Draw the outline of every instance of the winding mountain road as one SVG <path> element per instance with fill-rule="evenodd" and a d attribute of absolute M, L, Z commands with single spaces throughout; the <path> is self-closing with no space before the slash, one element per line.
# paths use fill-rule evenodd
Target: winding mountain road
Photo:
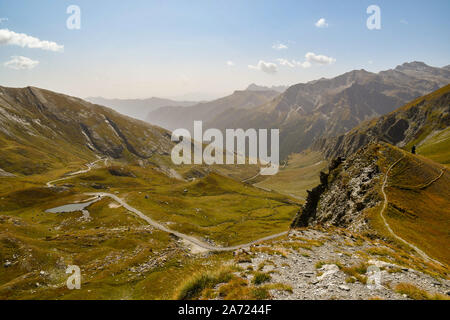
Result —
<path fill-rule="evenodd" d="M 259 176 L 260 176 L 260 172 L 257 173 L 257 174 L 249 178 L 247 178 L 241 181 L 243 183 L 245 183 L 254 179 Z"/>
<path fill-rule="evenodd" d="M 407 241 L 396 234 L 393 231 L 385 218 L 384 213 L 387 208 L 388 204 L 388 198 L 385 189 L 388 180 L 389 174 L 394 167 L 402 160 L 406 157 L 402 156 L 401 158 L 396 161 L 390 166 L 386 172 L 381 190 L 383 194 L 384 198 L 384 202 L 382 210 L 380 212 L 381 217 L 386 228 L 393 237 L 407 245 L 415 250 L 424 260 L 435 263 L 439 265 L 443 265 L 440 262 L 431 258 L 423 251 L 416 246 Z M 443 173 L 437 178 L 433 180 L 433 182 L 440 178 Z"/>
<path fill-rule="evenodd" d="M 152 219 L 137 209 L 131 206 L 122 199 L 115 195 L 110 193 L 100 192 L 88 193 L 85 194 L 99 198 L 109 197 L 117 202 L 129 211 L 135 214 L 139 217 L 144 220 L 150 225 L 160 230 L 174 235 L 184 240 L 194 246 L 196 246 L 208 251 L 232 251 L 249 247 L 252 245 L 265 241 L 280 237 L 289 233 L 289 231 L 282 232 L 277 234 L 267 236 L 245 244 L 225 247 L 215 246 L 192 236 L 176 231 L 170 229 L 158 222 Z M 71 178 L 77 175 L 89 172 L 95 164 L 100 161 L 105 160 L 106 165 L 106 159 L 100 159 L 93 162 L 86 164 L 87 169 L 75 172 L 66 177 L 47 182 L 46 187 L 54 187 L 53 183 Z"/>
<path fill-rule="evenodd" d="M 112 199 L 120 204 L 126 209 L 131 212 L 132 212 L 145 221 L 150 225 L 160 230 L 174 235 L 196 246 L 198 246 L 209 251 L 232 251 L 248 247 L 257 243 L 264 241 L 269 240 L 288 234 L 288 231 L 264 237 L 254 241 L 244 244 L 226 247 L 214 246 L 208 243 L 198 239 L 192 236 L 187 235 L 183 233 L 176 231 L 170 229 L 158 222 L 152 219 L 143 213 L 139 210 L 131 206 L 122 199 L 115 195 L 109 193 L 100 192 L 96 193 L 86 193 L 86 195 L 101 197 L 108 197 Z"/>
<path fill-rule="evenodd" d="M 55 187 L 54 184 L 56 182 L 66 180 L 74 177 L 80 174 L 89 172 L 94 166 L 97 162 L 102 161 L 104 161 L 106 166 L 106 164 L 108 159 L 106 158 L 102 158 L 87 164 L 86 163 L 87 169 L 81 170 L 68 174 L 68 176 L 54 180 L 50 181 L 46 183 L 46 187 L 50 188 Z"/>
<path fill-rule="evenodd" d="M 139 210 L 131 206 L 122 199 L 115 195 L 110 193 L 102 192 L 95 192 L 93 193 L 86 193 L 86 195 L 93 196 L 101 197 L 102 198 L 107 197 L 112 199 L 122 205 L 127 210 L 132 212 L 142 219 L 146 221 L 150 225 L 155 228 L 160 230 L 174 235 L 192 244 L 204 249 L 211 251 L 232 251 L 248 247 L 256 243 L 277 238 L 284 235 L 290 231 L 287 231 L 271 235 L 251 242 L 234 246 L 224 247 L 214 246 L 208 243 L 198 239 L 192 236 L 170 229 L 158 222 L 152 219 L 143 213 Z"/>

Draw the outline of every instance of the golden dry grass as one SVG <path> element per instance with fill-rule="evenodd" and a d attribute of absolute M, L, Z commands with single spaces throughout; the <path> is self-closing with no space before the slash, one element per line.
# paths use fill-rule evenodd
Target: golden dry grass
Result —
<path fill-rule="evenodd" d="M 384 173 L 393 162 L 404 156 L 405 158 L 393 168 L 388 179 L 388 183 L 385 189 L 389 203 L 384 215 L 387 222 L 395 234 L 418 247 L 431 257 L 443 263 L 444 267 L 438 265 L 428 266 L 430 272 L 436 272 L 445 276 L 448 271 L 448 266 L 450 262 L 450 253 L 448 249 L 450 224 L 450 190 L 448 186 L 450 182 L 450 175 L 447 170 L 438 180 L 429 185 L 429 182 L 437 178 L 442 171 L 443 166 L 423 157 L 414 155 L 387 144 L 383 144 L 378 162 Z M 371 225 L 377 232 L 390 239 L 401 249 L 405 251 L 412 251 L 410 247 L 392 237 L 386 228 L 380 216 L 382 205 L 370 209 L 366 212 Z M 419 267 L 423 269 L 424 265 Z"/>
<path fill-rule="evenodd" d="M 401 294 L 405 294 L 408 298 L 416 300 L 450 300 L 450 297 L 440 294 L 430 293 L 413 285 L 414 284 L 406 283 L 400 283 L 395 287 L 395 291 Z"/>

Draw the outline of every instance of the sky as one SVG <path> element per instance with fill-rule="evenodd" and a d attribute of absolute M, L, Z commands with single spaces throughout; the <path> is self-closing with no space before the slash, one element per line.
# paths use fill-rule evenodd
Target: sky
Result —
<path fill-rule="evenodd" d="M 357 68 L 375 72 L 392 68 L 405 62 L 422 61 L 430 65 L 440 67 L 450 65 L 450 0 L 411 1 L 395 0 L 348 0 L 344 1 L 328 0 L 279 0 L 275 1 L 251 0 L 186 0 L 182 1 L 152 0 L 115 1 L 111 0 L 38 0 L 0 0 L 0 85 L 11 87 L 35 86 L 80 97 L 102 96 L 109 98 L 147 98 L 153 96 L 178 99 L 205 100 L 219 97 L 245 88 L 252 83 L 263 85 L 291 85 L 324 77 L 329 78 Z M 380 10 L 380 29 L 369 29 L 366 22 L 375 12 L 366 13 L 370 5 L 376 5 Z M 73 28 L 78 20 L 68 8 L 74 5 L 80 9 L 79 29 Z"/>

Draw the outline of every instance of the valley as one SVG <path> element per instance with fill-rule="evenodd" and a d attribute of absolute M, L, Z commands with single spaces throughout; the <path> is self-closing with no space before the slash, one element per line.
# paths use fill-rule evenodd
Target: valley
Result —
<path fill-rule="evenodd" d="M 99 297 L 103 293 L 94 287 L 106 285 L 113 278 L 123 277 L 116 292 L 110 292 L 107 296 L 116 299 L 127 297 L 121 295 L 135 280 L 130 268 L 143 268 L 144 258 L 151 262 L 153 257 L 161 257 L 161 271 L 153 262 L 142 272 L 160 277 L 162 272 L 175 281 L 174 272 L 185 272 L 184 268 L 178 270 L 178 261 L 198 269 L 198 252 L 206 255 L 203 259 L 208 261 L 207 266 L 220 262 L 227 252 L 252 245 L 245 243 L 277 237 L 285 233 L 299 206 L 295 201 L 283 196 L 271 194 L 245 185 L 217 174 L 192 182 L 180 181 L 150 168 L 104 166 L 104 161 L 89 165 L 90 170 L 78 171 L 61 180 L 51 181 L 48 185 L 37 177 L 35 181 L 11 179 L 20 187 L 32 185 L 16 191 L 11 190 L 12 183 L 2 184 L 0 208 L 2 215 L 1 227 L 3 272 L 0 293 L 3 298 L 18 296 L 43 299 L 59 296 L 66 289 L 65 298 L 77 298 L 65 287 L 63 263 L 79 264 L 83 271 L 83 279 L 91 279 L 85 284 L 97 293 L 90 298 Z M 85 202 L 94 197 L 94 201 L 87 208 L 90 218 L 85 220 L 80 212 L 47 213 L 48 209 L 72 203 Z M 147 293 L 138 298 L 163 298 L 168 296 Z M 103 265 L 112 255 L 122 257 L 115 263 Z M 154 256 L 151 251 L 165 249 L 158 256 Z M 170 289 L 161 289 L 160 294 L 170 294 Z M 60 267 L 54 264 L 57 257 L 61 260 Z M 17 279 L 16 274 L 24 274 L 25 278 Z M 104 188 L 109 192 L 94 192 Z M 213 251 L 212 259 L 206 258 L 210 256 L 209 251 Z M 166 253 L 170 256 L 170 261 L 166 261 Z M 136 250 L 142 253 L 135 258 Z M 89 259 L 95 256 L 95 262 Z"/>
<path fill-rule="evenodd" d="M 191 164 L 176 165 L 171 161 L 170 152 L 174 145 L 169 131 L 145 122 L 124 116 L 110 109 L 72 97 L 32 87 L 17 89 L 1 87 L 0 106 L 0 168 L 0 299 L 382 299 L 448 299 L 450 253 L 448 249 L 450 212 L 448 138 L 449 85 L 415 99 L 386 114 L 364 121 L 363 117 L 353 123 L 355 127 L 343 134 L 331 137 L 320 133 L 302 147 L 290 150 L 281 162 L 278 175 L 262 176 L 258 165 L 219 165 Z M 293 90 L 289 88 L 283 93 L 268 93 L 263 90 L 249 93 L 234 93 L 243 99 L 243 110 L 264 109 Z M 68 265 L 78 265 L 82 273 L 81 290 L 69 290 L 66 285 Z M 282 127 L 279 136 L 295 134 Z M 259 101 L 259 106 L 250 106 L 248 100 Z M 311 115 L 297 115 L 302 122 Z M 417 147 L 417 155 L 410 152 L 413 144 Z M 298 131 L 305 129 L 292 124 Z M 236 112 L 230 107 L 228 114 Z"/>
<path fill-rule="evenodd" d="M 422 312 L 445 315 L 450 295 L 450 46 L 450 1 L 320 1 L 283 0 L 245 1 L 50 1 L 0 0 L 0 300 L 4 318 L 29 313 L 61 317 L 72 311 L 103 319 L 106 311 L 123 318 L 139 312 L 151 318 L 185 319 L 286 319 L 307 314 L 336 316 L 385 317 L 398 311 L 404 319 Z M 424 300 L 436 300 L 439 308 L 423 308 Z"/>

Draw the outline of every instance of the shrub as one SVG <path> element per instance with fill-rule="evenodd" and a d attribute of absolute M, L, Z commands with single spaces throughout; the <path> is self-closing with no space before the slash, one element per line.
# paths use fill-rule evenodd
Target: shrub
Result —
<path fill-rule="evenodd" d="M 270 298 L 270 294 L 268 290 L 266 288 L 262 287 L 255 287 L 257 288 L 253 288 L 252 291 L 253 296 L 258 300 L 266 300 Z"/>
<path fill-rule="evenodd" d="M 234 268 L 230 266 L 222 267 L 215 271 L 206 271 L 200 272 L 195 274 L 184 282 L 180 287 L 175 295 L 175 299 L 180 300 L 185 300 L 197 298 L 205 289 L 212 288 L 218 284 L 227 282 L 232 279 L 233 275 Z"/>
<path fill-rule="evenodd" d="M 291 285 L 280 283 L 273 283 L 269 284 L 266 284 L 263 286 L 262 287 L 268 290 L 287 291 L 285 292 L 292 293 L 293 293 L 293 289 Z"/>
<path fill-rule="evenodd" d="M 247 288 L 248 283 L 245 279 L 239 278 L 233 278 L 232 280 L 225 284 L 220 286 L 219 291 L 219 295 L 225 299 L 223 300 L 249 299 L 249 291 L 248 286 Z"/>
<path fill-rule="evenodd" d="M 355 266 L 349 267 L 340 267 L 341 270 L 349 276 L 352 277 L 356 278 L 360 283 L 366 284 L 367 282 L 367 277 L 363 276 L 367 271 L 368 264 L 364 263 L 359 263 L 361 264 Z"/>
<path fill-rule="evenodd" d="M 116 166 L 112 166 L 108 168 L 109 173 L 114 176 L 123 177 L 131 177 L 135 178 L 136 177 L 134 173 L 129 170 L 128 168 Z"/>
<path fill-rule="evenodd" d="M 450 298 L 447 296 L 440 294 L 432 294 L 422 289 L 418 288 L 412 284 L 408 283 L 400 283 L 395 287 L 395 291 L 401 294 L 403 294 L 407 295 L 410 299 L 419 300 L 450 300 Z"/>
<path fill-rule="evenodd" d="M 253 284 L 258 285 L 268 281 L 270 281 L 271 277 L 270 274 L 265 273 L 261 272 L 256 272 L 253 277 L 252 282 Z"/>
<path fill-rule="evenodd" d="M 356 282 L 356 278 L 352 277 L 347 277 L 345 281 L 347 283 L 355 283 Z"/>

